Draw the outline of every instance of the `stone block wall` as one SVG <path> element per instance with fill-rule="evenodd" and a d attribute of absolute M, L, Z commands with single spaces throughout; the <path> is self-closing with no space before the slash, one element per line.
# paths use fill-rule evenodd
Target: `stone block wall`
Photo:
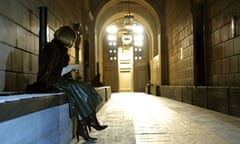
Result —
<path fill-rule="evenodd" d="M 240 88 L 236 87 L 231 87 L 229 90 L 229 107 L 230 107 L 229 109 L 229 113 L 233 115 L 239 116 L 240 118 Z"/>
<path fill-rule="evenodd" d="M 50 41 L 53 36 L 53 32 L 58 28 L 63 25 L 67 25 L 72 26 L 73 23 L 81 23 L 82 17 L 82 10 L 81 6 L 83 1 L 74 0 L 66 1 L 57 1 L 39 0 L 35 1 L 29 0 L 1 0 L 0 9 L 0 29 L 1 33 L 0 36 L 0 80 L 1 82 L 0 87 L 0 91 L 20 91 L 25 89 L 26 84 L 31 83 L 36 80 L 36 75 L 38 71 L 39 38 L 39 7 L 47 7 L 48 11 L 47 17 L 48 33 L 48 40 Z M 74 56 L 74 51 L 69 53 Z M 73 61 L 74 57 L 71 57 L 71 61 Z"/>
<path fill-rule="evenodd" d="M 201 63 L 201 67 L 204 67 L 204 83 L 200 85 L 217 86 L 226 86 L 231 87 L 240 86 L 240 13 L 239 8 L 240 4 L 240 0 L 210 0 L 208 1 L 198 1 L 203 3 L 199 6 L 203 9 L 204 23 L 204 37 L 205 39 L 200 49 L 204 49 L 203 54 L 198 56 L 204 57 L 204 62 Z M 169 69 L 169 78 L 168 85 L 181 86 L 192 86 L 198 83 L 197 77 L 198 75 L 198 64 L 196 56 L 197 51 L 194 43 L 194 36 L 198 34 L 193 32 L 196 28 L 193 19 L 194 15 L 193 6 L 190 1 L 184 0 L 181 1 L 174 0 L 170 1 L 166 1 L 166 29 L 167 45 Z"/>
<path fill-rule="evenodd" d="M 167 34 L 166 32 L 167 38 L 168 51 L 169 71 L 169 85 L 193 85 L 194 75 L 194 62 L 193 39 L 193 25 L 192 14 L 190 10 L 191 8 L 189 1 L 183 0 L 185 1 L 172 0 L 174 1 L 166 1 L 166 22 Z"/>
<path fill-rule="evenodd" d="M 66 101 L 66 96 L 62 93 L 52 93 L 46 94 L 20 94 L 4 96 L 0 97 L 1 100 L 0 105 L 1 110 L 0 115 L 0 126 L 1 144 L 12 144 L 16 143 L 27 144 L 31 144 L 35 143 L 40 144 L 66 144 L 70 142 L 72 138 L 73 134 L 72 130 L 73 126 L 72 122 L 69 116 L 69 105 Z"/>
<path fill-rule="evenodd" d="M 240 87 L 227 87 L 199 86 L 191 86 L 193 87 L 185 86 L 173 86 L 161 85 L 160 88 L 160 96 L 166 97 L 172 99 L 186 103 L 209 109 L 223 113 L 240 117 Z M 151 88 L 153 87 L 152 85 Z"/>
<path fill-rule="evenodd" d="M 198 87 L 194 87 L 193 90 L 193 100 L 192 102 L 194 102 L 191 104 L 202 107 L 207 108 L 207 87 L 203 86 L 196 86 Z"/>
<path fill-rule="evenodd" d="M 208 105 L 207 103 L 207 108 L 218 111 L 228 114 L 226 113 L 229 113 L 228 96 L 229 94 L 228 92 L 228 88 L 226 87 L 208 87 L 207 92 L 207 99 Z"/>
<path fill-rule="evenodd" d="M 182 88 L 182 101 L 186 103 L 191 104 L 193 103 L 193 87 L 184 87 L 186 88 Z"/>
<path fill-rule="evenodd" d="M 231 0 L 227 1 L 223 0 L 213 0 L 208 2 L 208 25 L 209 33 L 208 37 L 209 41 L 209 47 L 207 51 L 208 56 L 207 63 L 209 64 L 209 68 L 208 85 L 219 86 L 240 86 L 240 16 L 239 18 L 240 13 L 239 8 L 240 4 L 240 0 Z M 235 29 L 233 29 L 232 24 L 234 24 Z"/>
<path fill-rule="evenodd" d="M 35 143 L 40 144 L 66 144 L 70 142 L 75 135 L 77 121 L 76 117 L 70 118 L 69 109 L 69 103 L 67 103 L 67 96 L 63 93 L 49 93 L 27 94 L 1 93 L 0 100 L 0 126 L 1 144 L 11 144 L 16 143 L 31 144 Z M 97 112 L 111 97 L 111 87 L 107 86 L 95 88 L 101 97 L 102 96 L 103 100 L 97 109 Z"/>

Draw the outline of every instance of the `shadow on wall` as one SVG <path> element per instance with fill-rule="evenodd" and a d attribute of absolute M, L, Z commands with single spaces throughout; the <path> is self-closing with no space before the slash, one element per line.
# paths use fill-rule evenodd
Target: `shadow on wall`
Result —
<path fill-rule="evenodd" d="M 29 80 L 27 79 L 30 79 L 27 73 L 25 72 L 28 70 L 24 69 L 24 65 L 28 63 L 25 62 L 31 63 L 32 60 L 29 58 L 31 58 L 30 54 L 25 53 L 22 51 L 11 46 L 0 43 L 0 82 L 1 80 L 0 87 L 0 91 L 21 91 L 25 90 L 25 87 L 28 82 L 29 84 Z"/>

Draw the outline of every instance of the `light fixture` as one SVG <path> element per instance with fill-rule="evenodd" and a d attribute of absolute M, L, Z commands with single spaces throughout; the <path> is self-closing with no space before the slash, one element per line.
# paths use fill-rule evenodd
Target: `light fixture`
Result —
<path fill-rule="evenodd" d="M 134 16 L 132 14 L 128 14 L 124 16 L 123 21 L 124 28 L 129 29 L 133 29 L 134 23 L 135 25 Z"/>
<path fill-rule="evenodd" d="M 129 4 L 129 0 L 127 2 L 127 7 L 128 13 L 124 16 L 123 21 L 124 28 L 128 29 L 132 29 L 132 28 L 135 23 L 134 16 L 131 14 Z"/>
<path fill-rule="evenodd" d="M 180 58 L 182 61 L 183 57 L 183 48 L 180 48 Z"/>
<path fill-rule="evenodd" d="M 117 40 L 117 36 L 113 34 L 109 34 L 107 38 L 109 41 L 116 41 Z"/>
<path fill-rule="evenodd" d="M 122 36 L 122 41 L 123 45 L 130 45 L 132 43 L 132 39 L 133 39 L 131 34 L 129 33 L 124 33 Z"/>
<path fill-rule="evenodd" d="M 111 25 L 107 27 L 106 30 L 107 32 L 113 34 L 117 33 L 118 29 L 115 25 Z"/>
<path fill-rule="evenodd" d="M 122 20 L 122 26 L 118 27 L 112 24 L 107 27 L 106 30 L 107 33 L 106 38 L 108 46 L 108 50 L 109 60 L 114 61 L 116 61 L 120 55 L 118 55 L 118 51 L 122 48 L 129 51 L 133 49 L 133 59 L 138 61 L 144 59 L 144 57 L 142 56 L 144 44 L 144 30 L 143 26 L 138 23 L 135 19 L 133 14 L 131 14 L 130 9 L 130 0 L 126 0 L 127 8 L 127 14 L 125 14 Z"/>
<path fill-rule="evenodd" d="M 144 26 L 134 24 L 133 31 L 133 32 L 138 34 L 142 34 L 144 30 L 143 27 Z"/>

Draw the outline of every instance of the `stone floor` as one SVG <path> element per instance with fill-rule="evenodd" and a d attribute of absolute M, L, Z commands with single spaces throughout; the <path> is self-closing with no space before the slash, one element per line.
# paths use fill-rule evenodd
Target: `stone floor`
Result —
<path fill-rule="evenodd" d="M 109 126 L 108 128 L 102 131 L 97 131 L 93 130 L 90 135 L 99 139 L 95 142 L 98 144 L 240 144 L 240 118 L 234 117 L 198 107 L 172 100 L 164 97 L 160 97 L 149 95 L 142 93 L 113 93 L 111 98 L 97 114 L 100 122 Z M 74 138 L 70 144 L 80 144 L 89 143 L 82 139 L 78 142 Z"/>

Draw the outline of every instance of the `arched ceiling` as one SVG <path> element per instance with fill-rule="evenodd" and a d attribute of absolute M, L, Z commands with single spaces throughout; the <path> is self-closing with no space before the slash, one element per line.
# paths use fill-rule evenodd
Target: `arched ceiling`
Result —
<path fill-rule="evenodd" d="M 101 52 L 101 42 L 103 39 L 105 31 L 107 26 L 113 24 L 118 24 L 120 25 L 123 20 L 124 16 L 130 12 L 130 13 L 134 15 L 135 20 L 144 27 L 146 36 L 149 41 L 150 45 L 152 45 L 148 47 L 155 48 L 159 47 L 158 46 L 158 36 L 161 32 L 162 27 L 161 22 L 161 18 L 164 12 L 164 9 L 162 9 L 164 6 L 164 0 L 91 0 L 88 2 L 89 10 L 93 15 L 94 18 L 91 24 L 93 26 L 94 30 L 95 40 L 95 48 L 97 53 Z M 155 51 L 153 55 L 157 54 L 155 53 Z M 98 56 L 95 58 L 98 59 Z M 102 54 L 98 54 L 96 55 L 100 55 Z"/>
<path fill-rule="evenodd" d="M 148 5 L 153 8 L 156 13 L 158 13 L 159 17 L 162 17 L 164 11 L 165 5 L 165 0 L 84 0 L 85 5 L 89 8 L 86 8 L 91 11 L 94 15 L 94 16 L 98 15 L 99 11 L 108 3 L 113 3 L 111 4 L 120 3 L 125 3 L 130 2 L 133 3 L 131 2 L 139 3 L 137 4 L 144 6 L 142 7 L 147 7 L 147 5 Z"/>
<path fill-rule="evenodd" d="M 95 30 L 98 30 L 94 32 L 100 32 L 99 30 L 100 30 L 104 28 L 104 26 L 109 25 L 114 23 L 118 23 L 123 20 L 124 15 L 128 13 L 129 10 L 130 12 L 130 13 L 134 15 L 136 21 L 141 24 L 150 31 L 159 31 L 160 27 L 160 21 L 158 16 L 156 12 L 151 6 L 150 4 L 145 1 L 141 0 L 128 1 L 124 0 L 113 0 L 106 2 L 98 12 L 96 16 Z"/>

